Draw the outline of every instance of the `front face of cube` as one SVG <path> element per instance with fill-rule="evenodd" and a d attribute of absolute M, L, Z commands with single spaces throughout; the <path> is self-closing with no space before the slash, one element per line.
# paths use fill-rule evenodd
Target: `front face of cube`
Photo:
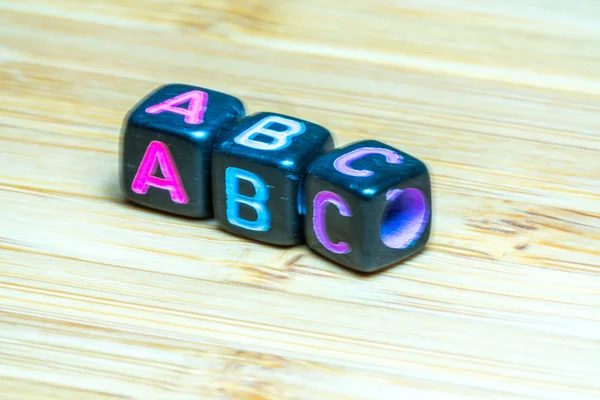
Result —
<path fill-rule="evenodd" d="M 244 118 L 238 122 L 215 148 L 213 163 L 213 193 L 215 216 L 222 227 L 231 233 L 267 243 L 279 245 L 293 245 L 303 241 L 303 194 L 302 189 L 307 167 L 310 162 L 333 147 L 333 141 L 329 132 L 321 126 L 292 117 L 271 113 L 261 113 Z"/>
<path fill-rule="evenodd" d="M 242 116 L 244 112 L 242 103 L 236 98 L 219 92 L 187 85 L 167 85 L 153 92 L 132 110 L 127 118 L 123 133 L 121 183 L 123 190 L 131 201 L 147 207 L 171 213 L 191 217 L 204 218 L 212 216 L 211 175 L 211 166 L 213 143 L 222 132 L 230 127 L 234 120 Z"/>
<path fill-rule="evenodd" d="M 307 212 L 306 217 L 306 239 L 309 246 L 322 255 L 336 262 L 358 271 L 372 272 L 394 264 L 412 255 L 424 247 L 429 238 L 431 221 L 431 191 L 429 174 L 424 164 L 412 156 L 377 141 L 363 141 L 338 149 L 321 157 L 310 166 L 306 187 Z"/>

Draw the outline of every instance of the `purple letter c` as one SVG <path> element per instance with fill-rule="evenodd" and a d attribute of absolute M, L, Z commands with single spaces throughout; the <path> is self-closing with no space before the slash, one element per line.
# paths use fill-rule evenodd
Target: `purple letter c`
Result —
<path fill-rule="evenodd" d="M 368 177 L 374 174 L 372 171 L 366 170 L 359 170 L 353 169 L 350 165 L 352 162 L 365 156 L 372 154 L 377 154 L 385 156 L 387 162 L 391 164 L 401 164 L 403 159 L 401 155 L 389 149 L 370 147 L 365 147 L 356 149 L 337 158 L 334 162 L 334 166 L 337 171 L 350 176 L 361 177 Z"/>
<path fill-rule="evenodd" d="M 341 254 L 347 254 L 352 250 L 348 243 L 341 241 L 338 243 L 332 243 L 326 233 L 325 214 L 326 207 L 328 204 L 332 204 L 336 206 L 342 216 L 348 217 L 352 215 L 349 205 L 347 203 L 342 197 L 335 193 L 328 191 L 321 191 L 315 196 L 313 204 L 313 228 L 316 236 L 320 243 L 328 250 L 334 253 Z"/>

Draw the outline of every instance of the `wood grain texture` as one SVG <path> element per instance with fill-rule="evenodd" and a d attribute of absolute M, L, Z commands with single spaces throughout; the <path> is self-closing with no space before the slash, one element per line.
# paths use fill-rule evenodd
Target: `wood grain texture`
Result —
<path fill-rule="evenodd" d="M 400 0 L 101 0 L 0 0 L 0 398 L 13 400 L 84 399 L 136 400 L 273 399 L 600 399 L 600 3 L 595 0 Z M 435 199 L 432 240 L 424 252 L 401 265 L 372 276 L 357 275 L 327 262 L 301 246 L 281 249 L 247 241 L 217 229 L 214 221 L 187 220 L 138 208 L 124 201 L 118 185 L 119 130 L 123 115 L 147 92 L 168 81 L 201 85 L 241 97 L 250 112 L 265 110 L 294 115 L 330 127 L 339 145 L 366 138 L 382 140 L 424 160 L 432 172 Z"/>

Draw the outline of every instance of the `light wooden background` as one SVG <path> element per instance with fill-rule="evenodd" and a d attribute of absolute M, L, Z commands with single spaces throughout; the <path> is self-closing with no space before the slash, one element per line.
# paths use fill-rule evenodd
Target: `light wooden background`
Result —
<path fill-rule="evenodd" d="M 600 395 L 600 2 L 593 0 L 100 0 L 1 0 L 0 5 L 0 399 L 16 400 L 81 399 L 182 400 L 227 399 L 255 400 L 288 399 L 598 399 Z M 196 84 L 240 96 L 250 113 L 265 110 L 295 115 L 330 127 L 338 144 L 369 138 L 383 140 L 426 161 L 433 174 L 435 211 L 434 232 L 426 251 L 406 263 L 377 275 L 359 276 L 319 258 L 302 246 L 284 249 L 256 244 L 220 231 L 213 221 L 192 221 L 137 208 L 123 201 L 118 184 L 119 128 L 124 115 L 145 93 L 169 81 Z"/>

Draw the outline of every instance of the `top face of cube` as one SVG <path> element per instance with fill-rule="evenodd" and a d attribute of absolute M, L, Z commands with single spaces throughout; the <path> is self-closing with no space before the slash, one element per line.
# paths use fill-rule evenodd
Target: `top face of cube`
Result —
<path fill-rule="evenodd" d="M 245 114 L 243 103 L 238 99 L 227 94 L 203 88 L 182 84 L 170 84 L 158 88 L 141 101 L 130 113 L 127 124 L 163 133 L 174 134 L 193 141 L 205 141 L 228 125 L 235 119 L 241 117 Z"/>
<path fill-rule="evenodd" d="M 216 147 L 217 152 L 230 155 L 253 162 L 274 167 L 295 174 L 299 174 L 304 172 L 312 160 L 333 148 L 333 140 L 329 131 L 323 127 L 314 123 L 281 114 L 262 112 L 244 118 L 236 123 L 220 140 Z"/>
<path fill-rule="evenodd" d="M 320 157 L 311 164 L 308 169 L 309 174 L 324 180 L 363 199 L 369 200 L 404 182 L 408 183 L 415 179 L 429 174 L 425 164 L 416 158 L 381 142 L 373 140 L 367 140 L 354 143 L 334 150 Z"/>

